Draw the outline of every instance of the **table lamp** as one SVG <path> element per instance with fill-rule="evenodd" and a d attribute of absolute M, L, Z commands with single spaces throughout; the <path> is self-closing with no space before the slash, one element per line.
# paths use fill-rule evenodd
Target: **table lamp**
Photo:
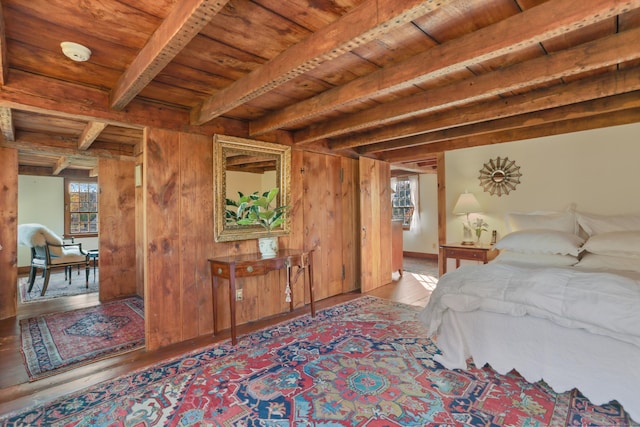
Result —
<path fill-rule="evenodd" d="M 474 241 L 471 224 L 470 225 L 469 214 L 472 213 L 480 212 L 481 210 L 480 204 L 474 194 L 473 194 L 466 191 L 460 195 L 453 209 L 453 213 L 459 215 L 466 214 L 466 221 L 463 225 L 463 239 L 461 243 L 464 245 L 474 245 Z"/>

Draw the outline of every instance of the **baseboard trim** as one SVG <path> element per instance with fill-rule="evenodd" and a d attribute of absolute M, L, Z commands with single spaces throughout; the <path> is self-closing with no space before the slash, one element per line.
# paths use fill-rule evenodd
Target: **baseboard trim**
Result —
<path fill-rule="evenodd" d="M 415 258 L 426 259 L 437 261 L 438 259 L 438 254 L 436 254 L 417 252 L 403 251 L 403 256 L 411 257 Z"/>

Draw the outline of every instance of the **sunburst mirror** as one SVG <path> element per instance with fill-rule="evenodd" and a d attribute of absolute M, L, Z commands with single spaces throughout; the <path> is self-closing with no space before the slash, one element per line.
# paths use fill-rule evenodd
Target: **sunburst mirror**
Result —
<path fill-rule="evenodd" d="M 480 171 L 479 180 L 485 192 L 489 192 L 492 195 L 502 196 L 502 194 L 508 195 L 510 191 L 513 191 L 520 182 L 521 173 L 520 172 L 520 167 L 515 164 L 515 161 L 509 160 L 508 157 L 498 157 L 495 159 L 490 159 L 483 167 Z"/>

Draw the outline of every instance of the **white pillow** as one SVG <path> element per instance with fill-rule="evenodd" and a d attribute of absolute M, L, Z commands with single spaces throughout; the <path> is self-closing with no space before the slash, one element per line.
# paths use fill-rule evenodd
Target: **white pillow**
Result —
<path fill-rule="evenodd" d="M 522 253 L 535 254 L 557 254 L 578 256 L 580 252 L 584 239 L 572 233 L 552 230 L 523 230 L 510 233 L 497 242 L 495 246 L 497 249 L 514 251 Z"/>
<path fill-rule="evenodd" d="M 576 256 L 555 254 L 534 254 L 514 252 L 505 250 L 500 252 L 500 253 L 492 262 L 507 263 L 515 263 L 540 266 L 552 267 L 573 266 L 578 262 L 578 258 Z"/>
<path fill-rule="evenodd" d="M 640 260 L 636 258 L 619 257 L 589 253 L 585 253 L 579 262 L 574 266 L 578 268 L 605 270 L 620 270 L 640 272 Z"/>
<path fill-rule="evenodd" d="M 603 255 L 616 256 L 635 258 L 640 258 L 640 231 L 615 231 L 605 233 L 597 234 L 589 238 L 583 247 L 583 249 L 591 253 Z"/>
<path fill-rule="evenodd" d="M 560 212 L 552 212 L 536 211 L 534 212 L 510 212 L 505 215 L 506 228 L 508 233 L 525 230 L 536 229 L 544 229 L 561 231 L 575 234 L 577 230 L 577 223 L 574 211 Z"/>
<path fill-rule="evenodd" d="M 640 230 L 640 214 L 616 215 L 601 215 L 581 213 L 576 213 L 578 223 L 586 233 L 590 236 L 603 233 L 618 231 Z"/>

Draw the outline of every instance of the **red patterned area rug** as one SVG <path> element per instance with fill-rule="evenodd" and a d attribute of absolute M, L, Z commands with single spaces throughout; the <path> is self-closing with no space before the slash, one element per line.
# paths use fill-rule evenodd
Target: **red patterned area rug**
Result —
<path fill-rule="evenodd" d="M 504 376 L 487 367 L 461 371 L 445 370 L 432 359 L 437 350 L 416 317 L 420 308 L 395 303 L 371 297 L 362 298 L 321 311 L 314 320 L 307 315 L 246 336 L 241 336 L 236 347 L 224 342 L 92 387 L 88 389 L 1 419 L 0 424 L 40 426 L 56 425 L 145 426 L 354 426 L 492 426 L 633 425 L 619 405 L 593 406 L 576 391 L 556 394 L 543 383 L 529 384 L 516 373 Z"/>
<path fill-rule="evenodd" d="M 20 320 L 21 338 L 21 349 L 31 382 L 72 368 L 139 348 L 144 345 L 144 311 L 142 298 L 133 297 L 106 303 L 93 307 L 66 312 L 56 313 Z"/>

